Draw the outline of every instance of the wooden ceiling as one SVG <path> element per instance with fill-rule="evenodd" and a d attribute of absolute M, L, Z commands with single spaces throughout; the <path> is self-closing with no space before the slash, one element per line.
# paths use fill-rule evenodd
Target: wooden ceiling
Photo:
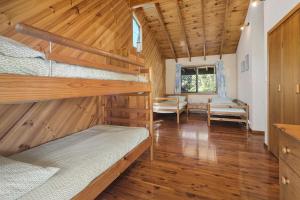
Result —
<path fill-rule="evenodd" d="M 150 27 L 155 34 L 156 39 L 160 46 L 163 55 L 167 58 L 175 58 L 195 56 L 218 55 L 222 56 L 222 54 L 235 53 L 241 33 L 240 28 L 244 23 L 250 0 L 131 0 L 130 4 L 132 8 L 142 10 L 139 12 L 144 12 L 145 17 Z"/>

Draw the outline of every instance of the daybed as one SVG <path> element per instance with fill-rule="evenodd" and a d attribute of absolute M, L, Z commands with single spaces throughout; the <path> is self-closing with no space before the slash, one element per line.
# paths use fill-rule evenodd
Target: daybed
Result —
<path fill-rule="evenodd" d="M 158 113 L 176 113 L 177 117 L 177 122 L 179 125 L 180 121 L 180 114 L 184 111 L 188 112 L 187 111 L 187 97 L 183 95 L 184 96 L 174 96 L 160 97 L 154 98 L 153 103 L 153 112 Z"/>
<path fill-rule="evenodd" d="M 146 149 L 146 143 L 150 143 L 148 130 L 144 128 L 103 125 L 99 125 L 80 132 L 42 145 L 14 155 L 10 157 L 12 159 L 45 167 L 49 166 L 59 168 L 59 171 L 44 184 L 24 195 L 19 199 L 29 199 L 49 200 L 53 199 L 60 200 L 75 198 L 73 199 L 89 199 L 87 195 L 97 197 L 95 196 L 105 189 L 104 185 L 114 180 L 122 171 L 122 170 L 111 173 L 113 169 L 117 169 L 119 165 L 128 165 L 144 151 L 137 149 L 139 148 Z M 97 182 L 99 176 L 108 177 L 112 179 L 104 179 L 100 182 Z M 98 186 L 96 193 L 91 189 Z M 133 157 L 128 152 L 134 153 Z M 80 192 L 84 189 L 84 193 Z M 130 155 L 128 158 L 126 155 Z"/>
<path fill-rule="evenodd" d="M 249 124 L 248 120 L 249 116 L 249 109 L 247 104 L 239 100 L 225 97 L 214 97 L 209 100 L 208 109 L 208 123 L 209 127 L 211 125 L 211 121 L 221 121 L 240 122 L 245 123 L 247 130 L 249 129 Z"/>

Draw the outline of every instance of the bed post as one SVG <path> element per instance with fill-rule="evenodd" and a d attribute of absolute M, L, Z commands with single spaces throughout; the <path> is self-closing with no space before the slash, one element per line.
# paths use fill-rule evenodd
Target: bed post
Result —
<path fill-rule="evenodd" d="M 152 92 L 149 92 L 148 97 L 149 114 L 149 130 L 151 139 L 150 154 L 150 161 L 152 161 L 154 156 L 153 141 L 154 141 L 153 122 L 153 113 L 152 96 Z"/>
<path fill-rule="evenodd" d="M 178 97 L 176 101 L 177 105 L 177 111 L 176 109 L 177 117 L 177 124 L 181 123 L 180 122 L 180 116 L 179 103 L 179 99 Z"/>
<path fill-rule="evenodd" d="M 101 116 L 101 122 L 102 124 L 106 124 L 106 116 L 107 118 L 106 113 L 106 98 L 107 97 L 103 96 L 101 98 L 101 113 L 102 111 Z"/>
<path fill-rule="evenodd" d="M 209 128 L 211 124 L 210 117 L 210 108 L 211 110 L 210 105 L 210 99 L 209 99 L 207 112 L 208 118 L 208 124 Z"/>
<path fill-rule="evenodd" d="M 186 109 L 187 121 L 188 119 L 189 112 L 189 108 L 188 104 L 189 106 L 188 99 L 188 94 L 184 95 L 186 96 L 186 103 L 187 101 Z"/>
<path fill-rule="evenodd" d="M 248 137 L 249 123 L 249 106 L 250 105 L 246 104 L 246 123 L 247 135 L 247 139 Z"/>

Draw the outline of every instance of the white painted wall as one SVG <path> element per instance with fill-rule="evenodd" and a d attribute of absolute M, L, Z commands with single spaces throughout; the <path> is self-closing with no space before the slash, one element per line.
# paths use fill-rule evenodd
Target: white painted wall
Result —
<path fill-rule="evenodd" d="M 236 72 L 237 68 L 236 61 L 236 54 L 225 54 L 222 59 L 224 63 L 225 74 L 226 82 L 226 91 L 228 96 L 234 98 L 238 97 L 237 96 L 237 83 L 236 79 L 237 77 Z M 175 89 L 176 67 L 176 63 L 174 59 L 167 59 L 166 62 L 166 94 L 173 94 Z M 207 56 L 205 61 L 203 57 L 192 57 L 191 61 L 190 63 L 188 58 L 179 58 L 177 62 L 183 65 L 192 65 L 211 64 L 215 64 L 219 59 L 219 55 L 215 55 L 211 56 Z M 206 95 L 189 95 L 190 101 L 194 102 L 207 101 L 207 99 L 212 96 Z"/>
<path fill-rule="evenodd" d="M 268 0 L 264 2 L 264 54 L 266 58 L 264 64 L 265 72 L 264 74 L 266 82 L 265 81 L 266 86 L 265 95 L 266 102 L 264 103 L 266 104 L 265 109 L 265 117 L 267 120 L 268 116 L 267 110 L 268 104 L 267 100 L 268 92 L 268 86 L 267 82 L 268 78 L 268 62 L 267 57 L 268 53 L 267 46 L 267 34 L 272 28 L 274 26 L 286 15 L 299 3 L 300 3 L 300 0 Z M 268 141 L 267 124 L 266 122 L 265 127 L 266 127 L 265 142 L 267 145 Z"/>
<path fill-rule="evenodd" d="M 256 7 L 250 6 L 246 18 L 245 23 L 251 23 L 242 32 L 239 44 L 237 49 L 238 79 L 238 98 L 245 102 L 249 103 L 250 111 L 250 126 L 253 130 L 266 131 L 265 104 L 266 100 L 265 99 L 266 84 L 264 75 L 265 71 L 264 60 L 265 59 L 264 52 L 264 21 L 263 4 L 260 4 Z M 241 63 L 245 58 L 248 53 L 249 57 L 249 71 L 241 72 Z"/>
<path fill-rule="evenodd" d="M 251 128 L 255 130 L 261 130 L 266 132 L 265 141 L 266 144 L 268 139 L 267 128 L 267 121 L 268 113 L 267 115 L 268 99 L 267 100 L 268 92 L 268 67 L 267 54 L 268 56 L 267 47 L 267 32 L 286 15 L 300 0 L 268 0 L 258 6 L 259 7 L 249 7 L 248 13 L 245 22 L 250 22 L 250 26 L 243 31 L 240 39 L 237 51 L 238 79 L 238 98 L 242 99 L 250 104 L 251 114 L 250 113 Z M 240 64 L 244 57 L 248 52 L 250 56 L 250 72 L 240 73 Z"/>

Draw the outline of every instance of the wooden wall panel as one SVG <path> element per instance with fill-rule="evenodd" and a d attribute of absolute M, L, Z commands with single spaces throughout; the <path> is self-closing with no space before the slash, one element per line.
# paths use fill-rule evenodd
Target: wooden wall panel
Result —
<path fill-rule="evenodd" d="M 43 143 L 83 130 L 93 125 L 95 125 L 98 119 L 97 112 L 97 97 L 91 97 L 89 98 L 83 98 L 49 101 L 17 105 L 1 105 L 0 108 L 1 116 L 5 116 L 7 120 L 3 120 L 4 117 L 2 117 L 0 133 L 1 133 L 0 144 L 0 155 L 6 155 L 36 146 Z M 16 115 L 17 112 L 20 115 Z"/>
<path fill-rule="evenodd" d="M 136 14 L 139 19 L 140 23 L 142 24 L 143 36 L 143 54 L 145 58 L 145 65 L 150 67 L 151 71 L 152 83 L 152 93 L 153 97 L 157 97 L 162 96 L 165 94 L 165 58 L 163 57 L 159 47 L 159 45 L 156 40 L 153 33 L 149 27 L 143 13 L 144 12 L 140 9 L 136 11 Z"/>
<path fill-rule="evenodd" d="M 132 46 L 132 12 L 126 0 L 45 0 L 41 1 L 33 0 L 11 0 L 9 1 L 0 1 L 0 34 L 17 40 L 39 50 L 47 51 L 48 43 L 43 41 L 19 34 L 14 31 L 14 27 L 17 23 L 22 22 L 72 39 L 85 44 L 121 55 L 128 56 Z M 7 155 L 62 137 L 87 128 L 97 123 L 102 114 L 99 108 L 100 102 L 98 97 L 89 97 L 87 98 L 81 98 L 61 100 L 56 100 L 15 105 L 0 105 L 0 154 Z M 148 29 L 146 21 L 143 21 L 143 35 L 144 39 L 143 52 L 145 59 L 146 67 L 150 67 L 154 78 L 152 86 L 154 96 L 159 96 L 164 94 L 165 88 L 165 62 L 159 49 L 159 46 L 152 34 Z M 56 45 L 55 44 L 53 49 L 54 53 L 68 54 L 77 58 L 94 60 L 107 61 L 106 58 L 94 56 Z"/>

